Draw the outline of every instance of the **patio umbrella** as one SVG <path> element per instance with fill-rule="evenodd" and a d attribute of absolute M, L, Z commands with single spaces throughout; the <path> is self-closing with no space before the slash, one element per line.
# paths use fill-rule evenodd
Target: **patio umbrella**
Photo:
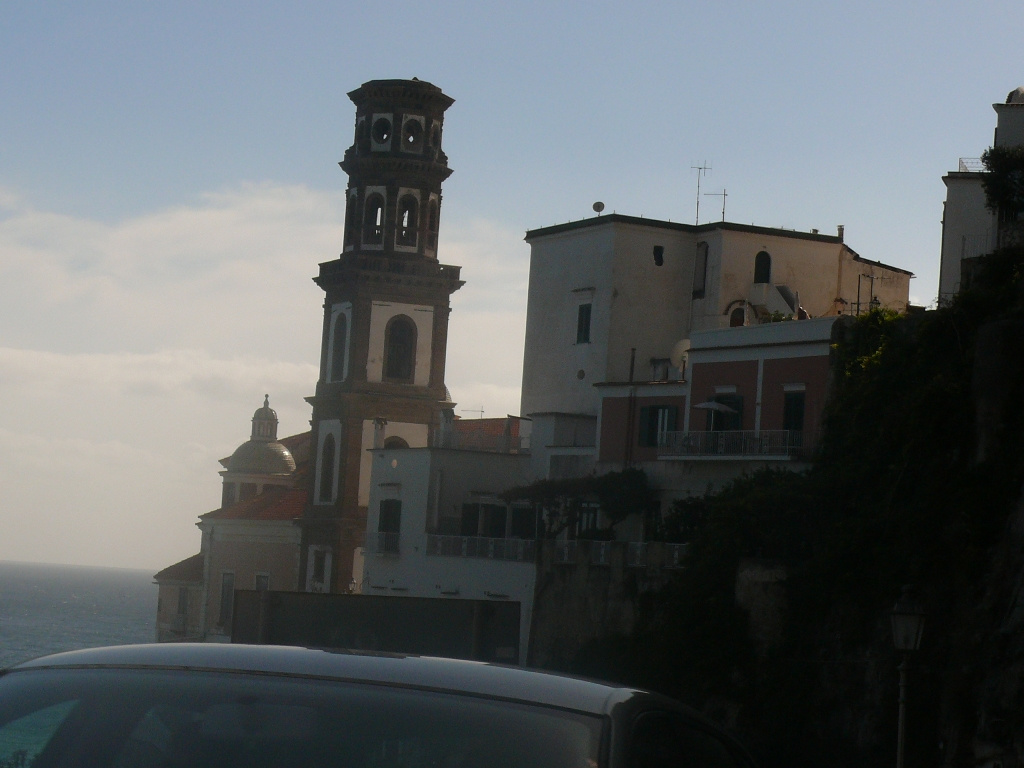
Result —
<path fill-rule="evenodd" d="M 705 401 L 707 402 L 700 403 L 693 406 L 694 408 L 712 411 L 716 411 L 726 413 L 738 413 L 735 409 L 722 403 L 711 401 Z"/>

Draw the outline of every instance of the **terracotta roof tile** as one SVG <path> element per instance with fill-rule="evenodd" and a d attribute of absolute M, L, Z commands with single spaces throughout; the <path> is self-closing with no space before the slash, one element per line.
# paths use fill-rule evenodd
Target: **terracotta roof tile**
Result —
<path fill-rule="evenodd" d="M 281 521 L 292 520 L 301 516 L 308 499 L 308 491 L 304 488 L 290 488 L 272 487 L 252 498 L 210 512 L 200 516 L 204 520 L 274 520 Z"/>
<path fill-rule="evenodd" d="M 162 581 L 201 582 L 203 577 L 204 559 L 203 553 L 199 553 L 159 571 L 154 577 L 154 581 Z"/>
<path fill-rule="evenodd" d="M 495 437 L 506 435 L 515 438 L 519 437 L 520 418 L 511 416 L 503 418 L 456 419 L 453 424 L 454 433 L 464 436 L 474 435 L 483 435 Z"/>

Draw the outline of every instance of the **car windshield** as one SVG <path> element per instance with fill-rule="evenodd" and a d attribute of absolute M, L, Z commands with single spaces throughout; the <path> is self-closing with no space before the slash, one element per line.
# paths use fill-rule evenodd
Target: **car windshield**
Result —
<path fill-rule="evenodd" d="M 99 766 L 122 768 L 340 766 L 348 768 L 489 767 L 587 768 L 596 766 L 603 719 L 551 708 L 440 692 L 302 678 L 168 670 L 68 669 L 16 671 L 0 678 L 0 768 Z"/>

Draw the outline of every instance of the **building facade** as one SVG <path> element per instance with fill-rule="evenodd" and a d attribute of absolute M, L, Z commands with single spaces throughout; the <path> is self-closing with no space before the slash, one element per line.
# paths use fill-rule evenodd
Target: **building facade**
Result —
<path fill-rule="evenodd" d="M 298 589 L 301 531 L 297 523 L 308 502 L 309 432 L 278 439 L 278 418 L 265 395 L 264 404 L 253 414 L 250 438 L 222 461 L 221 507 L 200 516 L 198 526 L 202 534 L 199 553 L 160 571 L 154 578 L 158 586 L 157 641 L 225 641 L 230 637 L 234 589 L 271 589 L 292 591 Z"/>
<path fill-rule="evenodd" d="M 907 310 L 911 272 L 862 258 L 844 243 L 841 229 L 836 236 L 733 224 L 725 222 L 695 226 L 612 214 L 527 232 L 531 261 L 521 406 L 521 415 L 533 419 L 533 448 L 538 475 L 552 477 L 584 474 L 593 470 L 602 397 L 600 385 L 682 381 L 681 362 L 695 333 L 733 327 L 757 327 L 774 320 L 858 314 L 879 306 L 901 311 Z"/>
<path fill-rule="evenodd" d="M 946 198 L 943 209 L 939 293 L 938 299 L 940 304 L 948 301 L 959 292 L 969 274 L 973 260 L 992 252 L 998 247 L 997 215 L 988 209 L 982 184 L 983 166 L 977 158 L 960 158 L 957 171 L 947 173 L 942 180 L 946 187 Z M 998 117 L 993 140 L 993 147 L 1014 147 L 1024 145 L 1024 85 L 1009 93 L 1004 103 L 992 104 Z"/>

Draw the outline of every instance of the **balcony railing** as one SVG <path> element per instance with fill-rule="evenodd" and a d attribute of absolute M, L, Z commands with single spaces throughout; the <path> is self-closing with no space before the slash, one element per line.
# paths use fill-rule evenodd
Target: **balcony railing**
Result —
<path fill-rule="evenodd" d="M 958 168 L 959 172 L 984 172 L 986 169 L 983 162 L 980 158 L 959 158 Z"/>
<path fill-rule="evenodd" d="M 399 533 L 378 532 L 377 537 L 377 552 L 383 554 L 388 554 L 397 555 L 400 553 L 399 542 Z"/>
<path fill-rule="evenodd" d="M 805 432 L 798 430 L 729 430 L 718 431 L 666 432 L 658 448 L 658 457 L 758 457 L 793 458 L 802 456 L 808 446 Z"/>
<path fill-rule="evenodd" d="M 434 556 L 476 558 L 526 562 L 536 560 L 536 541 L 516 538 L 497 538 L 443 535 L 428 534 L 427 539 L 427 555 Z"/>
<path fill-rule="evenodd" d="M 648 563 L 648 544 L 645 542 L 628 542 L 626 553 L 626 566 L 632 568 L 639 568 L 646 567 Z"/>
<path fill-rule="evenodd" d="M 434 447 L 494 453 L 509 453 L 516 454 L 529 452 L 528 439 L 519 436 L 509 435 L 495 435 L 472 432 L 445 431 L 436 435 L 433 442 Z"/>
<path fill-rule="evenodd" d="M 664 568 L 683 568 L 685 565 L 685 560 L 690 545 L 687 543 L 668 543 L 664 545 L 665 551 Z"/>
<path fill-rule="evenodd" d="M 577 544 L 576 540 L 563 540 L 555 542 L 555 546 L 554 559 L 557 564 L 575 564 L 576 560 L 576 554 Z"/>
<path fill-rule="evenodd" d="M 611 542 L 607 541 L 595 541 L 590 541 L 590 560 L 593 565 L 610 565 Z"/>

